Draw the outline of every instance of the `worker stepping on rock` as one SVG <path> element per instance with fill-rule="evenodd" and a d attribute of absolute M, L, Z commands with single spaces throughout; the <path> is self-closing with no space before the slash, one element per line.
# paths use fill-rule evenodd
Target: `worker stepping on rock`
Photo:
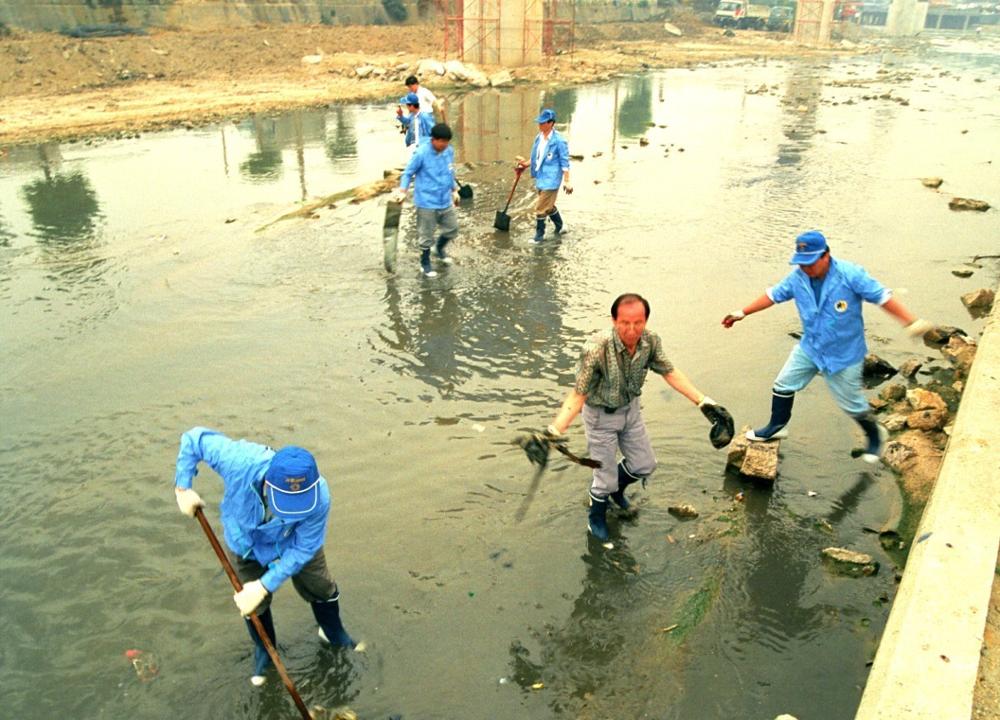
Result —
<path fill-rule="evenodd" d="M 750 441 L 765 441 L 785 438 L 788 436 L 787 423 L 790 421 L 795 392 L 784 393 L 777 390 L 772 390 L 772 401 L 771 416 L 768 424 L 761 428 L 747 431 L 746 436 Z"/>

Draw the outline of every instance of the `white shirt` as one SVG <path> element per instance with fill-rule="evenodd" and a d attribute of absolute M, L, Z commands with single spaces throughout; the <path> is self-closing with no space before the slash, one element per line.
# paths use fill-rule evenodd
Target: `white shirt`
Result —
<path fill-rule="evenodd" d="M 425 112 L 433 115 L 434 110 L 433 106 L 436 101 L 436 96 L 427 88 L 421 85 L 416 92 L 420 103 L 419 108 L 421 112 Z"/>
<path fill-rule="evenodd" d="M 552 133 L 550 132 L 548 136 L 542 133 L 538 133 L 541 139 L 539 143 L 536 157 L 535 172 L 538 172 L 543 161 L 547 144 Z"/>

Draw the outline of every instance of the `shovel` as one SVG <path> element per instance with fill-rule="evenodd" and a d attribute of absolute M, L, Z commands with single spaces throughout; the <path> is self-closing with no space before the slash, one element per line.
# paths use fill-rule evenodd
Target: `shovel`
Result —
<path fill-rule="evenodd" d="M 390 200 L 387 202 L 383 230 L 384 264 L 385 270 L 391 273 L 395 273 L 399 226 L 402 207 L 402 203 Z"/>
<path fill-rule="evenodd" d="M 493 226 L 498 230 L 504 232 L 509 232 L 511 217 L 507 213 L 508 209 L 517 185 L 524 168 L 519 167 L 515 169 L 515 179 L 504 209 L 496 212 L 495 220 Z"/>

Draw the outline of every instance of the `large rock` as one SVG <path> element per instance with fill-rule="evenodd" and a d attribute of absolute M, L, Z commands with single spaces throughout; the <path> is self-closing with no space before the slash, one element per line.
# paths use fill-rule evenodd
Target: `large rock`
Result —
<path fill-rule="evenodd" d="M 823 557 L 829 561 L 834 569 L 838 572 L 851 575 L 873 575 L 877 573 L 879 565 L 870 555 L 849 550 L 845 548 L 829 547 L 822 550 Z"/>
<path fill-rule="evenodd" d="M 360 78 L 366 78 L 373 74 L 375 67 L 371 65 L 363 65 L 365 66 L 360 66 L 355 69 L 355 74 Z"/>
<path fill-rule="evenodd" d="M 943 449 L 946 438 L 942 433 L 908 430 L 886 444 L 883 456 L 884 463 L 901 475 L 900 482 L 908 497 L 915 503 L 921 505 L 927 502 L 939 471 L 943 456 Z"/>
<path fill-rule="evenodd" d="M 984 212 L 990 209 L 991 206 L 987 202 L 975 199 L 954 197 L 949 203 L 949 208 L 953 210 L 968 210 Z"/>
<path fill-rule="evenodd" d="M 886 402 L 898 401 L 904 399 L 907 395 L 907 391 L 905 386 L 899 383 L 892 383 L 883 388 L 879 393 L 879 397 Z"/>
<path fill-rule="evenodd" d="M 483 88 L 490 86 L 490 81 L 486 74 L 476 69 L 467 67 L 466 70 L 467 75 L 466 82 L 474 87 Z"/>
<path fill-rule="evenodd" d="M 941 349 L 942 354 L 946 356 L 961 373 L 967 376 L 970 370 L 976 354 L 977 346 L 974 342 L 969 341 L 962 337 L 955 335 L 948 340 L 947 345 Z"/>
<path fill-rule="evenodd" d="M 679 37 L 683 36 L 683 31 L 675 25 L 668 22 L 664 22 L 663 28 L 666 33 L 672 36 Z"/>
<path fill-rule="evenodd" d="M 915 388 L 904 393 L 911 408 L 915 410 L 934 409 L 942 409 L 947 410 L 947 406 L 944 400 L 938 393 L 922 388 Z"/>
<path fill-rule="evenodd" d="M 924 335 L 924 340 L 929 343 L 936 345 L 947 343 L 951 337 L 958 335 L 967 337 L 967 333 L 962 329 L 952 326 L 935 326 Z"/>
<path fill-rule="evenodd" d="M 889 432 L 898 432 L 902 430 L 906 427 L 907 418 L 907 414 L 899 413 L 893 413 L 883 417 L 881 423 Z"/>
<path fill-rule="evenodd" d="M 948 423 L 949 415 L 947 410 L 927 408 L 928 409 L 917 410 L 906 416 L 906 423 L 908 427 L 917 430 L 929 431 L 942 429 Z"/>
<path fill-rule="evenodd" d="M 729 445 L 727 453 L 727 465 L 743 475 L 748 477 L 772 481 L 776 480 L 778 464 L 778 453 L 780 445 L 780 440 L 775 440 L 764 442 L 751 442 L 746 437 L 746 432 L 750 430 L 749 426 L 744 426 Z"/>
<path fill-rule="evenodd" d="M 508 70 L 502 70 L 489 76 L 489 84 L 493 87 L 504 87 L 513 85 L 514 81 L 513 75 Z"/>
<path fill-rule="evenodd" d="M 459 81 L 463 81 L 467 80 L 469 71 L 465 64 L 460 61 L 452 59 L 448 61 L 444 64 L 447 74 L 452 78 Z"/>
<path fill-rule="evenodd" d="M 982 288 L 981 289 L 962 295 L 961 298 L 962 303 L 970 310 L 980 310 L 989 311 L 993 304 L 995 297 L 995 293 L 993 289 Z"/>
<path fill-rule="evenodd" d="M 884 379 L 896 375 L 897 369 L 885 360 L 874 354 L 869 354 L 864 358 L 863 371 L 863 377 L 870 379 Z"/>
<path fill-rule="evenodd" d="M 420 77 L 426 77 L 432 75 L 443 76 L 447 72 L 445 64 L 433 59 L 428 58 L 420 61 L 417 67 L 416 75 Z"/>
<path fill-rule="evenodd" d="M 899 374 L 908 379 L 912 379 L 921 368 L 923 365 L 923 361 L 917 358 L 909 358 L 900 365 L 898 369 Z M 905 387 L 904 389 L 904 396 L 905 394 Z"/>

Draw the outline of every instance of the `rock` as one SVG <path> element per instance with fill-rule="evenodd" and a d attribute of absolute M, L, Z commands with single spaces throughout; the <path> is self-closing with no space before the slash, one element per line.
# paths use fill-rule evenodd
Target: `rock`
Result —
<path fill-rule="evenodd" d="M 987 202 L 968 198 L 953 197 L 949 203 L 949 208 L 957 211 L 968 210 L 984 212 L 988 210 L 991 206 Z"/>
<path fill-rule="evenodd" d="M 907 415 L 899 413 L 893 413 L 882 418 L 881 422 L 884 427 L 891 432 L 898 432 L 902 430 L 906 427 Z"/>
<path fill-rule="evenodd" d="M 424 59 L 419 62 L 416 71 L 416 75 L 425 77 L 431 75 L 444 76 L 447 71 L 445 65 L 439 61 L 428 58 L 429 59 Z"/>
<path fill-rule="evenodd" d="M 949 339 L 947 344 L 941 351 L 952 363 L 958 369 L 967 376 L 970 369 L 975 358 L 977 348 L 976 344 L 956 335 Z"/>
<path fill-rule="evenodd" d="M 447 74 L 451 76 L 454 79 L 460 81 L 465 81 L 468 77 L 468 70 L 463 62 L 456 60 L 449 60 L 444 65 Z"/>
<path fill-rule="evenodd" d="M 668 512 L 677 517 L 683 519 L 695 518 L 698 517 L 698 512 L 691 504 L 681 504 L 668 507 Z"/>
<path fill-rule="evenodd" d="M 972 310 L 984 310 L 988 312 L 992 307 L 995 297 L 995 293 L 993 289 L 982 288 L 981 289 L 962 295 L 961 300 L 967 309 Z"/>
<path fill-rule="evenodd" d="M 676 26 L 668 22 L 664 22 L 663 27 L 666 33 L 672 36 L 679 37 L 683 36 L 683 31 Z"/>
<path fill-rule="evenodd" d="M 893 383 L 888 385 L 880 391 L 879 396 L 881 399 L 887 402 L 897 401 L 906 398 L 907 394 L 906 387 L 899 383 Z"/>
<path fill-rule="evenodd" d="M 735 33 L 732 29 L 728 28 L 722 33 L 723 36 L 728 37 L 735 37 Z"/>
<path fill-rule="evenodd" d="M 891 364 L 874 354 L 869 354 L 864 358 L 863 373 L 864 378 L 880 378 L 884 379 L 894 375 L 898 372 Z"/>
<path fill-rule="evenodd" d="M 898 369 L 900 375 L 908 379 L 912 379 L 923 365 L 923 362 L 917 358 L 910 358 L 902 363 Z M 897 386 L 904 389 L 903 397 L 905 395 L 905 388 L 901 385 L 893 385 L 892 388 Z M 893 399 L 903 399 L 901 397 Z"/>
<path fill-rule="evenodd" d="M 355 73 L 358 78 L 366 78 L 370 76 L 374 72 L 375 68 L 370 65 L 358 66 L 360 67 L 355 68 Z"/>
<path fill-rule="evenodd" d="M 943 179 L 938 177 L 927 177 L 925 178 L 921 178 L 921 181 L 924 186 L 930 188 L 938 188 L 943 184 Z"/>
<path fill-rule="evenodd" d="M 924 335 L 924 341 L 934 344 L 943 344 L 948 342 L 952 337 L 960 335 L 967 336 L 967 333 L 962 329 L 952 326 L 935 326 Z"/>
<path fill-rule="evenodd" d="M 514 84 L 514 77 L 508 70 L 502 70 L 489 76 L 489 84 L 493 87 L 506 87 Z"/>
<path fill-rule="evenodd" d="M 942 429 L 947 424 L 949 417 L 947 410 L 933 409 L 923 409 L 909 414 L 906 418 L 906 423 L 909 428 L 926 431 Z"/>
<path fill-rule="evenodd" d="M 484 73 L 478 70 L 470 68 L 467 68 L 467 73 L 466 82 L 475 87 L 484 88 L 490 86 L 490 80 Z"/>
<path fill-rule="evenodd" d="M 907 430 L 886 444 L 882 462 L 901 475 L 900 482 L 904 491 L 913 503 L 920 505 L 927 501 L 939 471 L 943 455 L 943 448 L 946 438 L 942 433 Z"/>
<path fill-rule="evenodd" d="M 870 555 L 836 547 L 828 547 L 822 550 L 823 557 L 832 562 L 833 567 L 839 572 L 851 575 L 873 575 L 877 573 L 879 565 Z"/>
<path fill-rule="evenodd" d="M 906 392 L 905 396 L 910 406 L 915 410 L 933 409 L 938 410 L 942 409 L 947 410 L 947 406 L 944 400 L 938 393 L 922 388 L 915 388 Z"/>
<path fill-rule="evenodd" d="M 869 407 L 877 413 L 880 412 L 890 404 L 885 400 L 877 397 L 869 399 Z"/>
<path fill-rule="evenodd" d="M 304 64 L 317 64 L 321 63 L 323 59 L 323 53 L 319 53 L 317 54 L 302 56 L 301 61 Z"/>
<path fill-rule="evenodd" d="M 640 137 L 639 140 L 639 145 L 644 147 L 649 145 L 649 140 L 645 137 Z"/>
<path fill-rule="evenodd" d="M 955 268 L 950 271 L 954 276 L 962 278 L 967 278 L 972 276 L 974 272 L 973 269 L 967 268 Z"/>
<path fill-rule="evenodd" d="M 728 447 L 727 454 L 727 466 L 732 468 L 744 476 L 771 481 L 776 480 L 778 463 L 778 453 L 780 445 L 780 440 L 775 440 L 764 442 L 751 442 L 746 437 L 746 433 L 750 430 L 750 426 L 744 426 L 736 435 Z"/>

